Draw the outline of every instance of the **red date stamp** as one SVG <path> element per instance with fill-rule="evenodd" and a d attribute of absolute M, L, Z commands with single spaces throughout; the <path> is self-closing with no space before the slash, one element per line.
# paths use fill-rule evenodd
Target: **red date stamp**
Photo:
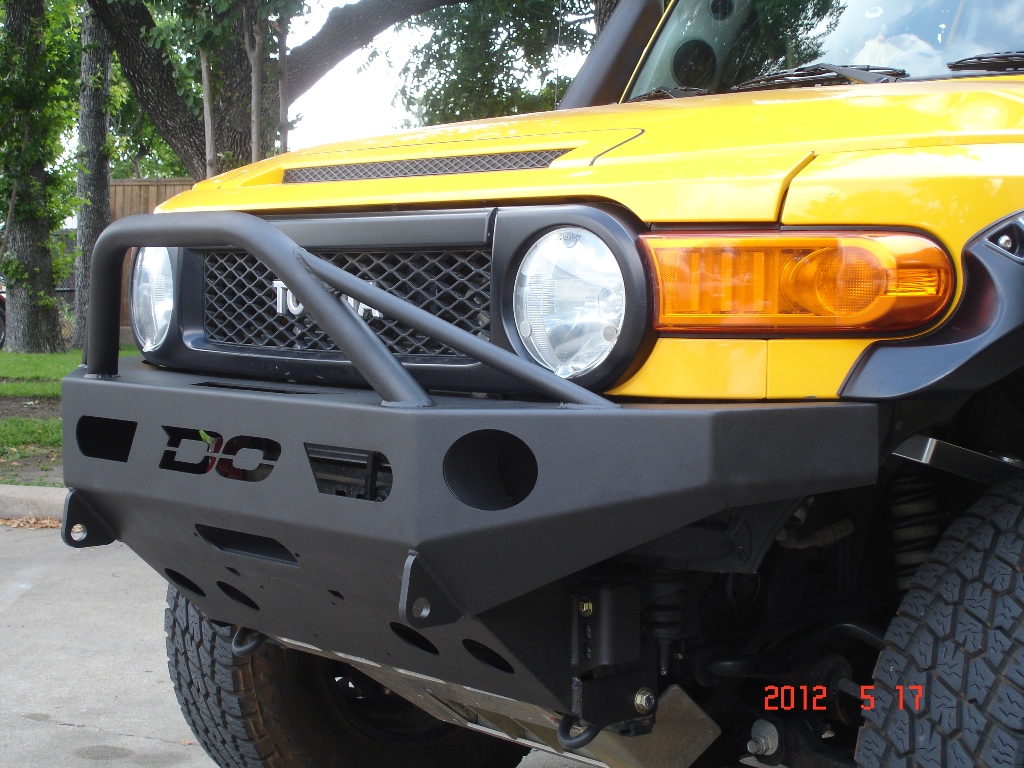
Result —
<path fill-rule="evenodd" d="M 780 686 L 770 685 L 765 687 L 764 711 L 825 711 L 827 707 L 828 691 L 826 686 Z M 918 712 L 922 711 L 923 687 L 915 685 L 907 686 L 897 685 L 896 690 L 899 710 L 909 709 Z M 873 686 L 860 686 L 861 710 L 874 710 L 876 703 Z"/>
<path fill-rule="evenodd" d="M 827 709 L 825 702 L 828 696 L 826 686 L 778 686 L 770 685 L 765 687 L 765 700 L 764 707 L 765 711 L 792 711 L 798 709 L 802 711 L 823 711 Z"/>

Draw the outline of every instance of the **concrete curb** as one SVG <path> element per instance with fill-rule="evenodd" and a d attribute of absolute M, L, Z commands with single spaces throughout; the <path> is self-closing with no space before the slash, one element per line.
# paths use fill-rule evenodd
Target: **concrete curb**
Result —
<path fill-rule="evenodd" d="M 49 517 L 62 518 L 64 503 L 67 493 L 67 488 L 32 486 L 5 485 L 0 484 L 0 518 Z"/>

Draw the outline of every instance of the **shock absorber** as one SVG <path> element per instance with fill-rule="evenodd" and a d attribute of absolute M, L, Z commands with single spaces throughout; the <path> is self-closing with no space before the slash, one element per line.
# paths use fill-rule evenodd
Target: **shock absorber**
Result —
<path fill-rule="evenodd" d="M 931 472 L 928 468 L 908 463 L 903 465 L 895 474 L 890 484 L 887 498 L 890 514 L 897 590 L 905 591 L 910 588 L 911 580 L 918 567 L 927 560 L 949 522 L 949 515 L 941 511 Z"/>
<path fill-rule="evenodd" d="M 656 639 L 659 647 L 659 671 L 662 676 L 668 675 L 670 667 L 670 655 L 672 646 L 687 635 L 687 600 L 690 596 L 686 591 L 660 597 L 645 608 L 642 617 L 644 633 Z"/>

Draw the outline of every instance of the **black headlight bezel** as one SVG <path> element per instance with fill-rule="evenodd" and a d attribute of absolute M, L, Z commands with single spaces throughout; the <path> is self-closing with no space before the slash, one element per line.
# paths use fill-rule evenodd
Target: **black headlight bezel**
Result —
<path fill-rule="evenodd" d="M 492 294 L 492 308 L 500 318 L 499 327 L 504 337 L 491 339 L 528 359 L 533 359 L 522 342 L 514 321 L 513 302 L 515 278 L 528 251 L 543 235 L 563 227 L 578 227 L 592 232 L 607 245 L 615 258 L 622 274 L 626 298 L 626 309 L 621 330 L 614 346 L 606 358 L 593 369 L 570 379 L 576 384 L 595 391 L 604 391 L 633 373 L 645 360 L 654 340 L 651 324 L 652 290 L 646 264 L 639 249 L 638 237 L 648 229 L 624 211 L 613 206 L 564 205 L 500 209 L 496 220 L 494 258 L 495 289 Z"/>

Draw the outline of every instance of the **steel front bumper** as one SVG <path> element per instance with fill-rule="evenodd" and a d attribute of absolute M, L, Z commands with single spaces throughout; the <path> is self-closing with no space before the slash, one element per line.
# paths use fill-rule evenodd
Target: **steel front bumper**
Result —
<path fill-rule="evenodd" d="M 105 528 L 181 588 L 209 616 L 325 649 L 376 661 L 567 712 L 568 688 L 545 679 L 541 649 L 568 631 L 564 607 L 534 600 L 528 627 L 514 609 L 518 598 L 721 509 L 872 483 L 878 463 L 877 407 L 870 404 L 628 406 L 606 409 L 449 397 L 430 408 L 387 408 L 369 391 L 287 386 L 263 389 L 252 383 L 168 372 L 135 359 L 122 360 L 119 378 L 91 379 L 81 368 L 63 381 L 65 480 L 74 490 L 68 521 L 97 519 L 91 534 Z M 383 501 L 335 495 L 329 477 L 345 476 L 352 490 L 375 468 Z M 466 638 L 496 649 L 517 670 L 511 675 L 482 664 L 462 646 Z M 388 464 L 394 477 L 388 493 L 384 479 Z M 341 457 L 334 466 L 317 456 Z M 560 655 L 568 645 L 543 651 Z"/>
<path fill-rule="evenodd" d="M 211 618 L 261 631 L 282 642 L 429 680 L 439 680 L 561 713 L 572 712 L 601 727 L 637 717 L 631 701 L 648 667 L 593 680 L 581 695 L 570 669 L 572 590 L 595 564 L 724 509 L 874 483 L 879 459 L 878 406 L 865 403 L 689 405 L 617 405 L 315 258 L 265 221 L 235 212 L 128 217 L 107 228 L 95 246 L 91 279 L 88 366 L 64 379 L 64 478 L 71 488 L 62 533 L 71 546 L 93 546 L 120 539 L 184 592 Z M 247 249 L 282 279 L 375 391 L 280 384 L 176 373 L 133 359 L 118 361 L 120 282 L 124 249 L 142 245 L 177 247 L 236 246 Z M 427 392 L 327 285 L 517 380 L 554 403 L 438 396 Z"/>

